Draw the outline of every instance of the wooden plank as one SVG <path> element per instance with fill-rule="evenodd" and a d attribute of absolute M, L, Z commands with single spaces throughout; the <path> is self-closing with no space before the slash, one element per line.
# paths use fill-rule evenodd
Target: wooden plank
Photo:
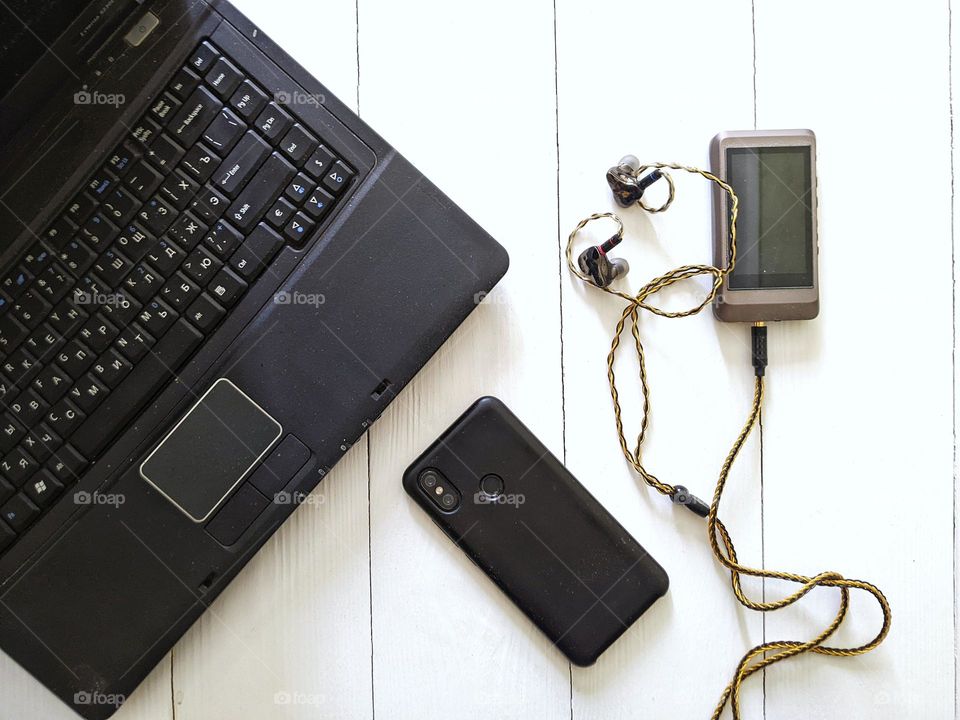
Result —
<path fill-rule="evenodd" d="M 374 681 L 377 718 L 556 718 L 569 716 L 569 675 L 565 660 L 520 612 L 452 544 L 404 493 L 399 480 L 405 467 L 480 394 L 499 395 L 558 454 L 562 454 L 562 427 L 556 232 L 556 166 L 552 8 L 549 3 L 516 3 L 503 0 L 471 5 L 416 0 L 409 3 L 360 0 L 360 105 L 363 117 L 509 249 L 512 267 L 502 283 L 465 323 L 373 428 L 371 439 Z"/>
<path fill-rule="evenodd" d="M 880 650 L 855 660 L 809 658 L 767 671 L 767 716 L 784 719 L 835 716 L 948 718 L 954 710 L 952 405 L 951 401 L 952 303 L 950 225 L 950 153 L 947 4 L 873 4 L 869 15 L 854 5 L 757 1 L 756 8 L 758 122 L 764 127 L 811 127 L 818 135 L 822 309 L 817 321 L 772 327 L 764 433 L 765 526 L 767 566 L 811 573 L 829 569 L 876 583 L 887 594 L 894 611 L 893 631 Z M 808 637 L 830 617 L 838 604 L 836 592 L 818 591 L 797 611 L 773 614 L 767 618 L 767 639 Z M 847 626 L 835 637 L 838 645 L 868 641 L 880 623 L 872 601 L 857 597 Z"/>
<path fill-rule="evenodd" d="M 710 189 L 705 181 L 677 173 L 677 201 L 665 215 L 651 217 L 638 208 L 622 210 L 615 205 L 604 180 L 605 170 L 627 152 L 645 161 L 675 161 L 707 168 L 709 140 L 720 130 L 753 127 L 751 3 L 733 3 L 682 2 L 678 3 L 563 2 L 557 4 L 561 244 L 579 220 L 592 212 L 615 211 L 625 220 L 627 238 L 614 254 L 627 258 L 633 268 L 621 287 L 635 288 L 679 264 L 712 262 Z M 573 671 L 573 717 L 581 720 L 636 716 L 709 717 L 741 654 L 761 639 L 761 618 L 736 604 L 727 578 L 709 552 L 704 522 L 646 487 L 629 468 L 618 448 L 606 375 L 606 353 L 624 302 L 583 285 L 563 268 L 563 311 L 567 465 L 669 572 L 672 590 L 592 668 Z M 711 497 L 717 472 L 750 407 L 752 376 L 745 329 L 716 323 L 709 310 L 686 320 L 663 320 L 644 314 L 641 323 L 652 390 L 652 418 L 646 457 L 649 468 L 666 482 L 685 485 L 703 498 Z M 733 473 L 722 514 L 734 536 L 742 558 L 761 562 L 759 458 L 757 438 L 750 439 Z M 641 394 L 629 338 L 618 366 L 625 422 L 632 438 L 640 427 Z M 657 299 L 673 309 L 692 305 L 706 294 L 706 283 L 696 282 Z M 751 682 L 744 690 L 744 712 L 757 718 L 761 710 L 761 684 Z M 595 243 L 611 233 L 599 224 L 589 235 Z M 650 189 L 650 202 L 664 198 L 663 188 Z"/>
<path fill-rule="evenodd" d="M 367 456 L 365 443 L 359 443 L 258 555 L 174 651 L 174 695 L 177 720 L 208 720 L 215 717 L 371 718 L 369 567 L 367 533 Z M 236 5 L 347 104 L 356 108 L 356 16 L 354 3 L 345 1 L 314 4 L 277 0 L 268 3 L 242 0 Z"/>

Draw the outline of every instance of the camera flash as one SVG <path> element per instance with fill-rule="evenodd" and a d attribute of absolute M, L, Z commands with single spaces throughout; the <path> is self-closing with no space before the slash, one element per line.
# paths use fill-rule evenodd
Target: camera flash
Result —
<path fill-rule="evenodd" d="M 438 486 L 435 488 L 435 492 L 438 496 L 443 494 L 444 490 L 443 490 L 442 486 Z"/>

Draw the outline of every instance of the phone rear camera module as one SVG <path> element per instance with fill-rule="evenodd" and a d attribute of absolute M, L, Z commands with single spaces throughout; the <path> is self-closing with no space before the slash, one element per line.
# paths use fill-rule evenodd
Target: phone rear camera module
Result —
<path fill-rule="evenodd" d="M 440 476 L 435 470 L 427 469 L 421 473 L 419 480 L 421 487 L 427 490 L 431 490 L 437 486 L 440 481 Z"/>
<path fill-rule="evenodd" d="M 432 503 L 442 511 L 447 513 L 455 511 L 459 507 L 461 500 L 461 495 L 458 489 L 439 471 L 431 468 L 423 471 L 418 478 L 420 488 L 430 499 Z"/>

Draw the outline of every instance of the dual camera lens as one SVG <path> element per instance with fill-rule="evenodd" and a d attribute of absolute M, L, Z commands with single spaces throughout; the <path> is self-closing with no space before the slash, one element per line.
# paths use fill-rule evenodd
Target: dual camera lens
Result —
<path fill-rule="evenodd" d="M 447 479 L 443 474 L 433 468 L 422 471 L 419 477 L 419 483 L 420 487 L 436 506 L 445 512 L 451 512 L 457 508 L 461 501 L 461 493 Z"/>

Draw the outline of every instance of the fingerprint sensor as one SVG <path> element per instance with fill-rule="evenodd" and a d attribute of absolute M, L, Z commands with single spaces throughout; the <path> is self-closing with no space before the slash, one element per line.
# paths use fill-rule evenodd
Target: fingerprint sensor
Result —
<path fill-rule="evenodd" d="M 487 474 L 480 480 L 480 492 L 489 498 L 495 498 L 501 495 L 504 490 L 504 481 L 498 476 L 494 474 Z"/>

